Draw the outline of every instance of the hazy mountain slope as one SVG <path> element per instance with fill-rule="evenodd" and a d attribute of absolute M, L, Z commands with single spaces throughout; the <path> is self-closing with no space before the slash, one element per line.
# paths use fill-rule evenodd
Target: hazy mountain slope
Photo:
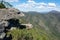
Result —
<path fill-rule="evenodd" d="M 51 36 L 55 37 L 59 39 L 60 37 L 60 12 L 56 11 L 53 11 L 49 12 L 47 14 L 43 14 L 36 12 L 29 12 L 25 13 L 25 17 L 21 18 L 26 22 L 24 23 L 32 23 L 34 27 L 38 28 L 39 29 L 44 30 Z"/>

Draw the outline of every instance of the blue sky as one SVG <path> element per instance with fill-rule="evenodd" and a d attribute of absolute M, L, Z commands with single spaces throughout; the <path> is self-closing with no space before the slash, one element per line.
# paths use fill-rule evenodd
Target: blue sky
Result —
<path fill-rule="evenodd" d="M 60 0 L 4 0 L 7 2 L 11 3 L 13 6 L 21 11 L 34 11 L 41 12 L 45 12 L 49 11 L 54 10 L 60 11 Z"/>

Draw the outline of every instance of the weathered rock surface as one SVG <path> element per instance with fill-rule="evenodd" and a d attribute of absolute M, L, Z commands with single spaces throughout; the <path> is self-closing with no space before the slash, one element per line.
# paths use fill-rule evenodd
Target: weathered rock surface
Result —
<path fill-rule="evenodd" d="M 5 36 L 5 33 L 4 33 L 5 27 L 8 27 L 9 23 L 8 20 L 11 19 L 15 18 L 15 19 L 18 19 L 20 17 L 24 16 L 24 14 L 17 9 L 14 8 L 8 8 L 8 9 L 0 9 L 0 33 L 1 35 L 0 35 L 0 38 L 3 38 Z M 4 34 L 3 33 L 4 33 Z M 3 34 L 3 35 L 2 34 Z"/>
<path fill-rule="evenodd" d="M 33 28 L 33 25 L 29 23 L 27 24 L 22 24 L 20 25 L 25 25 L 26 27 L 26 29 L 30 29 Z"/>
<path fill-rule="evenodd" d="M 17 9 L 11 8 L 9 9 L 0 9 L 0 21 L 3 20 L 7 20 L 13 18 L 17 18 L 25 15 Z"/>

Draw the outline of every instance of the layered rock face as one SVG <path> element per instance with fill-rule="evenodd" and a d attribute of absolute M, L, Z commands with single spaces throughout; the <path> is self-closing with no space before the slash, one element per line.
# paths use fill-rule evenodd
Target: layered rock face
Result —
<path fill-rule="evenodd" d="M 8 22 L 9 19 L 14 19 L 12 18 L 17 19 L 20 17 L 24 16 L 24 14 L 17 9 L 13 8 L 9 8 L 7 9 L 0 9 L 0 38 L 3 38 L 5 35 L 4 31 L 6 26 L 7 28 L 9 23 Z"/>
<path fill-rule="evenodd" d="M 6 20 L 14 18 L 17 18 L 23 16 L 25 15 L 17 9 L 11 8 L 9 9 L 0 9 L 0 20 Z"/>

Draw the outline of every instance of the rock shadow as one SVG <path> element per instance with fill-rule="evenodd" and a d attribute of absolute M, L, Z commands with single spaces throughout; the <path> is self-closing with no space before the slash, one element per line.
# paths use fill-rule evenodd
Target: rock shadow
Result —
<path fill-rule="evenodd" d="M 5 28 L 10 29 L 12 27 L 16 27 L 22 29 L 26 28 L 26 26 L 22 25 L 21 24 L 19 20 L 20 19 L 11 19 L 7 20 L 9 24 L 8 23 L 8 27 Z"/>

